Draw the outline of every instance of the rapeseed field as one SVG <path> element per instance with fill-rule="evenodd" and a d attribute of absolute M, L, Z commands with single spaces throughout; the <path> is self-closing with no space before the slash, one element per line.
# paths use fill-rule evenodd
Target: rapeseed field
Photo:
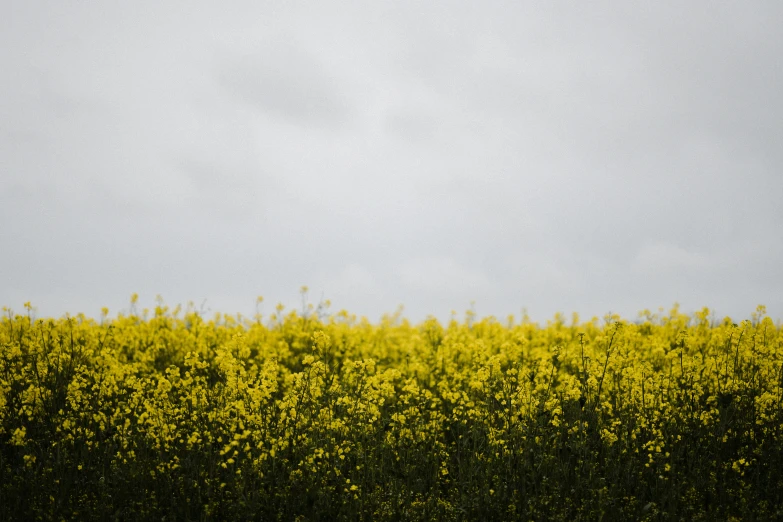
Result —
<path fill-rule="evenodd" d="M 281 306 L 272 317 L 202 316 L 191 307 L 171 309 L 160 300 L 156 308 L 94 319 L 79 315 L 57 319 L 35 319 L 28 304 L 25 314 L 6 312 L 0 323 L 0 520 L 783 520 L 783 333 L 760 306 L 749 321 L 718 320 L 706 309 L 692 315 L 644 311 L 634 322 L 611 316 L 584 322 L 559 315 L 545 324 L 469 316 L 443 325 L 433 318 L 416 325 L 393 314 L 374 324 L 345 312 L 285 313 Z"/>

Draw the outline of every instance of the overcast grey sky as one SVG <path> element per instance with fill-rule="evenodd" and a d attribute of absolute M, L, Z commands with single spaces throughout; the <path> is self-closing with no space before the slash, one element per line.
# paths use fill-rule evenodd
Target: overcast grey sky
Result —
<path fill-rule="evenodd" d="M 502 318 L 526 308 L 536 321 L 560 312 L 602 316 L 610 310 L 633 319 L 639 311 L 680 302 L 685 312 L 708 306 L 720 316 L 747 317 L 760 303 L 773 318 L 783 318 L 783 50 L 781 2 L 352 2 L 56 1 L 0 0 L 0 274 L 0 304 L 19 310 L 30 299 L 42 315 L 127 309 L 132 291 L 148 306 L 159 293 L 171 305 L 191 300 L 214 311 L 252 313 L 257 294 L 265 297 L 263 312 L 269 316 L 277 302 L 299 308 L 299 286 L 309 285 L 311 300 L 331 299 L 333 312 L 345 309 L 374 321 L 403 303 L 405 315 L 416 322 L 431 313 L 444 321 L 454 309 L 462 316 L 473 300 L 478 315 Z"/>

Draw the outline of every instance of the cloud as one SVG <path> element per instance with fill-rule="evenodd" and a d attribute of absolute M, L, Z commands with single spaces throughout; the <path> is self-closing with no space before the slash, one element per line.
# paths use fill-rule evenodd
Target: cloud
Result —
<path fill-rule="evenodd" d="M 460 264 L 452 258 L 446 257 L 424 257 L 406 260 L 397 267 L 396 272 L 400 281 L 407 289 L 431 293 L 448 295 L 470 293 L 493 286 L 491 280 L 482 272 L 470 269 Z"/>
<path fill-rule="evenodd" d="M 307 49 L 283 39 L 270 42 L 257 52 L 231 57 L 218 71 L 219 84 L 244 102 L 259 109 L 263 113 L 297 125 L 341 126 L 350 120 L 352 111 L 349 96 L 344 92 L 339 78 L 335 77 L 319 59 Z"/>
<path fill-rule="evenodd" d="M 655 274 L 675 272 L 683 270 L 698 270 L 707 268 L 711 265 L 709 257 L 698 252 L 691 251 L 673 244 L 662 242 L 645 244 L 639 250 L 632 264 L 632 270 L 637 273 L 648 274 Z"/>
<path fill-rule="evenodd" d="M 328 279 L 324 287 L 331 291 L 348 294 L 353 294 L 357 293 L 366 294 L 377 294 L 381 288 L 370 270 L 360 264 L 354 263 L 350 263 L 343 268 L 337 275 L 332 278 Z"/>
<path fill-rule="evenodd" d="M 51 5 L 49 10 L 19 1 L 12 17 L 0 18 L 0 66 L 7 74 L 0 91 L 0 219 L 21 225 L 3 228 L 0 271 L 15 274 L 0 305 L 35 301 L 55 312 L 74 311 L 67 305 L 118 308 L 132 291 L 181 299 L 207 298 L 228 313 L 262 293 L 271 301 L 294 299 L 302 283 L 354 313 L 377 317 L 403 303 L 413 319 L 462 308 L 475 298 L 479 311 L 501 316 L 525 306 L 542 318 L 556 311 L 635 313 L 641 309 L 674 302 L 722 306 L 728 314 L 744 313 L 764 301 L 777 317 L 783 309 L 780 238 L 783 149 L 783 77 L 777 65 L 783 42 L 776 25 L 783 3 L 655 5 L 645 10 L 598 1 L 599 8 L 487 4 L 353 3 L 239 2 L 230 9 L 198 0 L 186 11 L 159 1 L 142 10 Z"/>
<path fill-rule="evenodd" d="M 334 271 L 325 270 L 321 278 L 316 278 L 314 284 L 310 285 L 312 297 L 311 301 L 317 301 L 321 299 L 329 300 L 332 304 L 332 313 L 343 309 L 352 313 L 361 314 L 380 313 L 384 310 L 377 305 L 386 301 L 388 296 L 382 282 L 376 277 L 371 269 L 361 263 L 351 262 Z"/>
<path fill-rule="evenodd" d="M 260 189 L 256 180 L 257 175 L 246 165 L 222 165 L 204 161 L 186 160 L 179 161 L 177 166 L 186 177 L 193 189 L 188 196 L 192 205 L 210 216 L 220 215 L 236 218 L 255 214 L 259 209 L 263 210 L 263 205 L 265 201 L 264 194 Z"/>

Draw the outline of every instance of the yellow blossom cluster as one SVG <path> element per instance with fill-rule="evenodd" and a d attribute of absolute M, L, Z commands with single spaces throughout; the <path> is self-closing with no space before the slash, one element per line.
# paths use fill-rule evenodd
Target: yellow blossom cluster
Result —
<path fill-rule="evenodd" d="M 169 309 L 160 299 L 154 310 L 137 311 L 135 294 L 130 312 L 111 319 L 106 309 L 98 322 L 83 315 L 46 320 L 6 312 L 0 328 L 0 519 L 297 519 L 657 519 L 680 513 L 692 520 L 738 518 L 773 519 L 783 515 L 783 333 L 759 306 L 751 321 L 716 320 L 707 308 L 695 314 L 643 312 L 633 323 L 614 316 L 567 323 L 560 313 L 545 325 L 473 317 L 443 325 L 433 318 L 415 325 L 395 314 L 373 324 L 344 311 L 326 316 L 277 311 L 269 320 L 217 314 L 209 320 L 193 309 Z"/>

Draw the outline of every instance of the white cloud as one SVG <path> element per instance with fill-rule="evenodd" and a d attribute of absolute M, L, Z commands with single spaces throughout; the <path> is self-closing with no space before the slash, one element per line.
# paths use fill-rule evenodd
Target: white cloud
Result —
<path fill-rule="evenodd" d="M 481 289 L 485 290 L 493 285 L 491 281 L 483 272 L 470 269 L 460 264 L 452 258 L 444 257 L 426 257 L 410 259 L 404 262 L 395 270 L 401 282 L 407 289 L 439 294 L 461 294 L 465 292 L 474 292 Z"/>
<path fill-rule="evenodd" d="M 322 297 L 318 293 L 323 292 L 323 298 L 330 300 L 333 304 L 333 311 L 344 309 L 357 314 L 365 313 L 370 308 L 374 308 L 372 304 L 383 300 L 384 290 L 370 269 L 358 263 L 349 263 L 334 275 L 328 275 L 320 281 L 311 286 L 313 301 L 317 301 Z"/>
<path fill-rule="evenodd" d="M 662 242 L 646 244 L 640 248 L 632 264 L 633 272 L 647 274 L 673 272 L 683 270 L 697 270 L 706 268 L 710 266 L 710 261 L 708 257 L 698 252 L 688 250 L 673 244 Z"/>
<path fill-rule="evenodd" d="M 377 317 L 403 303 L 412 320 L 463 308 L 475 298 L 479 312 L 503 316 L 524 306 L 546 318 L 556 311 L 600 314 L 609 309 L 628 314 L 676 300 L 724 307 L 726 313 L 742 314 L 764 301 L 776 317 L 783 313 L 780 238 L 783 149 L 783 78 L 777 65 L 783 44 L 777 25 L 783 3 L 714 5 L 696 1 L 680 7 L 564 9 L 556 3 L 534 6 L 351 3 L 237 2 L 231 8 L 196 0 L 185 11 L 173 3 L 152 2 L 136 11 L 54 2 L 45 9 L 14 0 L 13 17 L 0 18 L 0 125 L 0 220 L 19 225 L 0 230 L 0 272 L 14 274 L 2 291 L 0 306 L 32 301 L 54 315 L 77 309 L 122 308 L 131 292 L 208 302 L 228 313 L 262 293 L 269 302 L 297 300 L 301 284 L 353 313 Z"/>

